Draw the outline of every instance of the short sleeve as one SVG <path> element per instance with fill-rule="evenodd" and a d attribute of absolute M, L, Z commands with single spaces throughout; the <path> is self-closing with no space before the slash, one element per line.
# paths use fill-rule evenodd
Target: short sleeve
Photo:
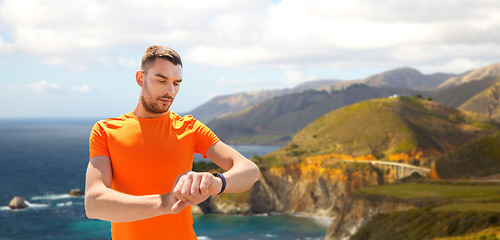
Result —
<path fill-rule="evenodd" d="M 214 144 L 220 140 L 215 134 L 212 130 L 202 123 L 200 121 L 196 120 L 195 127 L 194 131 L 195 129 L 196 138 L 195 151 L 196 153 L 200 153 L 204 158 L 208 158 L 205 155 L 206 151 Z"/>
<path fill-rule="evenodd" d="M 102 122 L 97 122 L 93 127 L 90 135 L 89 144 L 89 153 L 90 151 L 89 160 L 93 157 L 100 156 L 105 156 L 110 157 L 108 146 L 107 135 L 104 128 L 101 126 Z"/>

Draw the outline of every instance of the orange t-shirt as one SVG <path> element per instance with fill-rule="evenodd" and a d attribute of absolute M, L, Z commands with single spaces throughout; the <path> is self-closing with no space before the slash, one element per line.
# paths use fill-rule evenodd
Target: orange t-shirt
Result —
<path fill-rule="evenodd" d="M 113 176 L 111 188 L 117 191 L 137 196 L 141 195 L 162 194 L 170 192 L 177 176 L 192 169 L 192 160 L 195 153 L 199 153 L 204 156 L 209 147 L 219 140 L 215 134 L 206 126 L 191 116 L 182 117 L 169 111 L 165 116 L 158 118 L 139 118 L 131 112 L 115 118 L 100 121 L 94 125 L 89 139 L 90 158 L 97 156 L 108 156 L 111 160 Z M 138 221 L 122 223 L 111 223 L 112 238 L 121 240 L 128 239 L 197 239 L 192 226 L 193 222 L 190 207 L 187 207 L 178 214 L 169 214 Z"/>

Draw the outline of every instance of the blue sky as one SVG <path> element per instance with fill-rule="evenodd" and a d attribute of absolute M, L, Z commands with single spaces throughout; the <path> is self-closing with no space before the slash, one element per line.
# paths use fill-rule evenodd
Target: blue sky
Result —
<path fill-rule="evenodd" d="M 0 117 L 106 117 L 117 116 L 132 110 L 137 102 L 139 89 L 134 80 L 143 51 L 151 44 L 169 45 L 181 54 L 184 64 L 184 80 L 179 94 L 172 107 L 174 112 L 186 112 L 215 96 L 246 91 L 292 87 L 306 81 L 321 79 L 353 80 L 398 67 L 409 66 L 426 73 L 443 72 L 459 73 L 500 61 L 500 3 L 496 0 L 459 1 L 455 0 L 430 0 L 412 1 L 390 0 L 369 1 L 361 0 L 317 0 L 311 1 L 293 0 L 273 1 L 265 0 L 163 1 L 125 0 L 121 1 L 75 0 L 0 0 Z"/>

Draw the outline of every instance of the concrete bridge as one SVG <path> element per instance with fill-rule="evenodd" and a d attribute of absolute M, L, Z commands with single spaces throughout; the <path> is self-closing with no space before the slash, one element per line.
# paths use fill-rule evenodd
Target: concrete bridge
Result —
<path fill-rule="evenodd" d="M 394 173 L 396 179 L 399 179 L 407 177 L 413 174 L 414 173 L 418 173 L 420 176 L 425 177 L 429 177 L 431 170 L 432 169 L 420 167 L 408 164 L 384 161 L 371 161 L 369 162 L 372 166 L 377 167 L 380 169 L 391 169 Z"/>
<path fill-rule="evenodd" d="M 431 170 L 432 169 L 420 167 L 408 164 L 386 161 L 363 160 L 343 160 L 341 161 L 348 162 L 367 163 L 377 168 L 382 170 L 389 169 L 393 171 L 395 179 L 399 179 L 407 177 L 414 173 L 417 173 L 423 177 L 429 177 Z"/>

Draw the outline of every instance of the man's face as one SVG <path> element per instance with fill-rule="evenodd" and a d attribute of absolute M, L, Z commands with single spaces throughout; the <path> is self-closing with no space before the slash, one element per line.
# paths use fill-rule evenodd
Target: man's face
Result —
<path fill-rule="evenodd" d="M 182 69 L 181 65 L 175 65 L 169 61 L 157 57 L 152 66 L 144 73 L 141 93 L 141 102 L 146 111 L 154 115 L 157 114 L 163 114 L 168 111 L 180 88 L 180 84 L 182 81 Z"/>

